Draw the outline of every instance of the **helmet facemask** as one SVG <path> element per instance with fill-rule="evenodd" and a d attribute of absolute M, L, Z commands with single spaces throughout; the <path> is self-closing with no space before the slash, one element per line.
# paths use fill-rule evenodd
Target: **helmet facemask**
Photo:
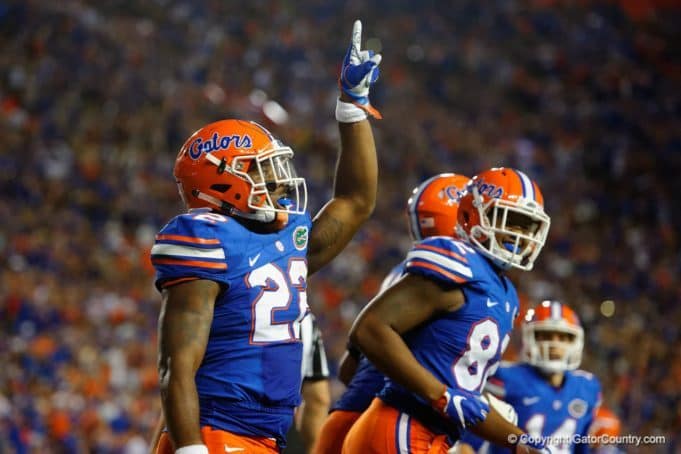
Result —
<path fill-rule="evenodd" d="M 292 162 L 293 152 L 289 147 L 281 147 L 269 152 L 259 154 L 253 161 L 248 173 L 235 172 L 248 180 L 251 185 L 251 192 L 248 199 L 248 206 L 256 212 L 262 211 L 271 215 L 275 213 L 302 214 L 306 211 L 307 196 L 305 179 L 298 177 Z M 236 157 L 235 162 L 243 159 L 245 157 Z"/>
<path fill-rule="evenodd" d="M 307 192 L 304 178 L 298 177 L 292 162 L 293 152 L 291 148 L 284 146 L 276 140 L 273 148 L 253 155 L 242 155 L 234 157 L 229 165 L 225 166 L 217 157 L 207 154 L 206 158 L 212 163 L 248 183 L 250 190 L 247 200 L 247 206 L 252 212 L 233 210 L 233 214 L 244 218 L 266 223 L 278 220 L 285 224 L 289 214 L 305 214 L 307 202 Z"/>
<path fill-rule="evenodd" d="M 531 270 L 546 240 L 550 225 L 550 218 L 544 212 L 542 206 L 532 200 L 525 199 L 521 197 L 514 201 L 498 198 L 490 198 L 486 203 L 480 194 L 476 186 L 472 184 L 473 205 L 479 212 L 480 224 L 472 227 L 469 239 L 500 267 L 504 269 L 513 267 L 525 270 Z"/>

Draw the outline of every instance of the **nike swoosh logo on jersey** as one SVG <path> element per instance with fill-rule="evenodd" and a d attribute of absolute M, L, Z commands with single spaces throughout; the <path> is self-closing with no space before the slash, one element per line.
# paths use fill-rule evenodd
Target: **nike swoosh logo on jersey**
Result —
<path fill-rule="evenodd" d="M 251 267 L 256 263 L 259 258 L 261 254 L 262 253 L 259 253 L 253 257 L 249 257 L 248 262 L 249 262 L 249 266 L 251 266 Z"/>
<path fill-rule="evenodd" d="M 239 447 L 230 447 L 226 445 L 224 447 L 226 453 L 238 452 L 245 451 L 245 448 Z"/>
<path fill-rule="evenodd" d="M 498 302 L 491 301 L 488 297 L 486 303 L 487 307 L 493 307 L 499 304 Z"/>
<path fill-rule="evenodd" d="M 527 406 L 532 405 L 536 403 L 540 400 L 540 397 L 539 396 L 535 396 L 533 397 L 526 397 L 522 399 L 522 401 L 523 405 Z"/>

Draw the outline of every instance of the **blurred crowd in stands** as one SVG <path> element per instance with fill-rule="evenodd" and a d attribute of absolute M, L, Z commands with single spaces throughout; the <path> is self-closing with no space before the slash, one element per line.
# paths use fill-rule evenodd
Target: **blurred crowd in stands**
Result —
<path fill-rule="evenodd" d="M 373 217 L 345 253 L 310 281 L 309 300 L 320 321 L 332 364 L 342 354 L 351 321 L 411 244 L 404 212 L 410 190 L 426 177 L 448 170 L 469 175 L 492 166 L 517 166 L 540 183 L 552 221 L 550 239 L 534 271 L 517 280 L 526 307 L 550 297 L 574 306 L 586 327 L 585 369 L 596 373 L 603 383 L 605 403 L 623 419 L 623 434 L 666 434 L 670 452 L 681 450 L 681 38 L 681 9 L 676 1 L 466 0 L 452 2 L 393 0 L 335 2 L 327 0 L 226 2 L 214 0 L 61 0 L 0 0 L 0 435 L 0 452 L 143 453 L 160 408 L 156 368 L 156 329 L 159 301 L 148 256 L 155 232 L 182 208 L 171 173 L 175 155 L 185 137 L 204 123 L 229 116 L 259 120 L 295 149 L 298 171 L 307 178 L 313 213 L 329 195 L 338 139 L 334 115 L 337 71 L 355 18 L 362 18 L 368 46 L 384 54 L 380 80 L 371 97 L 385 118 L 374 123 L 380 162 L 379 204 Z M 334 380 L 334 396 L 343 387 Z"/>

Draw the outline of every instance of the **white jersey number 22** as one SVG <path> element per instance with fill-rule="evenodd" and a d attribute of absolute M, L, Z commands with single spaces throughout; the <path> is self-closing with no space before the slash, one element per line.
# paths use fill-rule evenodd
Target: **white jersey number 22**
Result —
<path fill-rule="evenodd" d="M 306 290 L 307 264 L 303 259 L 290 260 L 286 274 L 278 267 L 270 263 L 262 266 L 250 272 L 245 280 L 251 288 L 259 285 L 263 289 L 253 303 L 253 315 L 254 319 L 251 331 L 251 341 L 255 343 L 264 343 L 294 341 L 300 338 L 300 322 L 308 311 Z M 298 311 L 290 311 L 290 305 L 293 298 L 292 292 L 298 292 Z M 290 317 L 276 316 L 278 312 L 287 312 Z"/>

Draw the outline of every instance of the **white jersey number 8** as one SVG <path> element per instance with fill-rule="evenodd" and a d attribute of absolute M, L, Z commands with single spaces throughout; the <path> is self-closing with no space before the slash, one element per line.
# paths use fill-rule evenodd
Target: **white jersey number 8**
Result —
<path fill-rule="evenodd" d="M 467 339 L 468 347 L 464 354 L 460 356 L 454 364 L 452 370 L 457 383 L 460 388 L 470 391 L 480 390 L 481 386 L 486 382 L 487 376 L 494 373 L 498 366 L 497 355 L 501 356 L 511 338 L 506 334 L 499 351 L 500 343 L 498 325 L 494 320 L 488 318 L 476 324 L 471 330 Z"/>

